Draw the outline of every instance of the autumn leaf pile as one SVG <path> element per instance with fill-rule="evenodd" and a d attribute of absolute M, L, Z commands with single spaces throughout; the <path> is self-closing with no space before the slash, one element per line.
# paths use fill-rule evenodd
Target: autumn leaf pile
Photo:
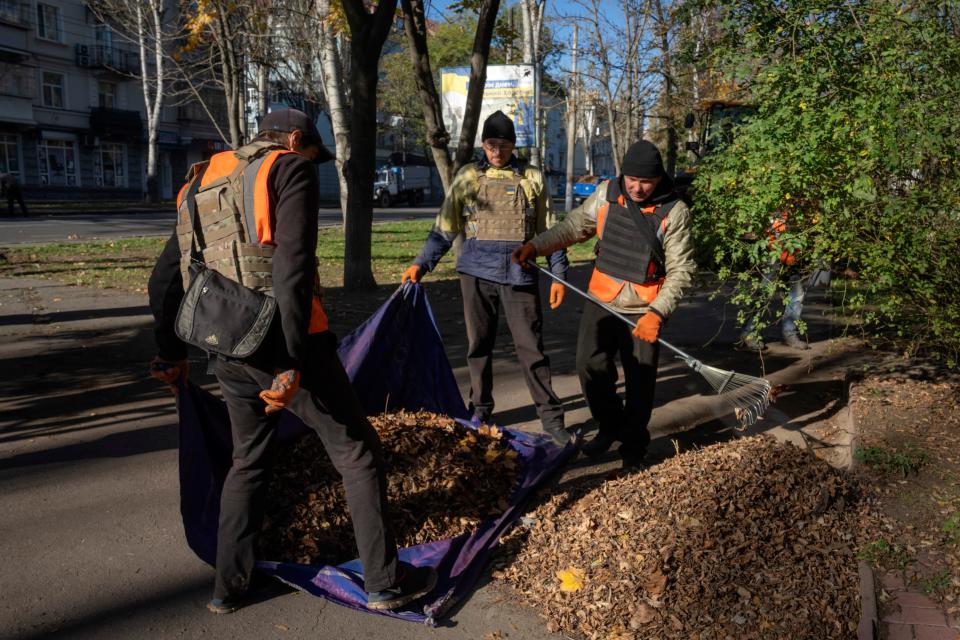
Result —
<path fill-rule="evenodd" d="M 857 559 L 857 510 L 851 488 L 842 475 L 806 451 L 762 437 L 752 437 L 682 454 L 647 470 L 603 482 L 589 481 L 554 493 L 526 520 L 533 524 L 506 546 L 522 545 L 514 562 L 503 562 L 493 576 L 505 579 L 546 618 L 548 629 L 591 639 L 639 640 L 645 638 L 854 638 L 859 614 Z"/>
<path fill-rule="evenodd" d="M 481 520 L 504 511 L 519 474 L 517 455 L 497 428 L 484 426 L 477 430 L 467 429 L 448 417 L 426 412 L 399 412 L 376 416 L 370 420 L 381 438 L 388 482 L 389 518 L 399 547 L 403 547 L 453 537 L 473 530 Z M 357 557 L 356 544 L 341 480 L 316 434 L 312 431 L 291 445 L 281 447 L 268 493 L 268 509 L 261 539 L 261 557 L 270 560 L 312 564 L 338 563 Z"/>

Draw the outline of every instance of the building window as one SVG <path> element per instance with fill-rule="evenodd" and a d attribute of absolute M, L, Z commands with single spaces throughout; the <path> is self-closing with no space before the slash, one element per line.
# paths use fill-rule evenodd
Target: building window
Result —
<path fill-rule="evenodd" d="M 37 5 L 37 36 L 40 38 L 57 42 L 63 42 L 61 10 L 56 6 L 39 3 Z"/>
<path fill-rule="evenodd" d="M 95 164 L 94 171 L 97 186 L 112 187 L 126 187 L 125 172 L 125 146 L 121 144 L 102 144 L 97 147 L 94 160 Z"/>
<path fill-rule="evenodd" d="M 21 171 L 21 165 L 19 155 L 19 147 L 20 141 L 18 135 L 10 134 L 0 134 L 0 173 L 7 173 L 12 174 L 17 177 L 18 181 L 22 180 Z"/>
<path fill-rule="evenodd" d="M 64 88 L 65 78 L 64 74 L 44 71 L 42 74 L 42 91 L 43 105 L 49 107 L 60 108 L 64 108 Z"/>
<path fill-rule="evenodd" d="M 40 180 L 42 185 L 67 186 L 77 186 L 79 182 L 77 176 L 76 147 L 73 141 L 43 140 L 38 143 L 38 157 Z"/>
<path fill-rule="evenodd" d="M 100 81 L 98 84 L 98 106 L 102 108 L 113 109 L 116 107 L 116 98 L 117 86 L 115 83 Z"/>

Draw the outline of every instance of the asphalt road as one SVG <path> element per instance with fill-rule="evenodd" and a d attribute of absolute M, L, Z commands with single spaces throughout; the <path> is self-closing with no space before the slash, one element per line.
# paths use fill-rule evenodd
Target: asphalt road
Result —
<path fill-rule="evenodd" d="M 34 214 L 28 217 L 0 217 L 0 245 L 29 244 L 76 241 L 88 241 L 96 239 L 114 239 L 144 236 L 165 236 L 171 233 L 175 218 L 175 212 L 171 210 L 166 212 L 99 212 L 42 214 Z M 417 208 L 374 208 L 374 223 L 414 219 L 431 219 L 435 217 L 438 209 L 437 205 Z M 320 210 L 319 223 L 320 228 L 340 225 L 342 218 L 338 208 L 325 208 Z"/>

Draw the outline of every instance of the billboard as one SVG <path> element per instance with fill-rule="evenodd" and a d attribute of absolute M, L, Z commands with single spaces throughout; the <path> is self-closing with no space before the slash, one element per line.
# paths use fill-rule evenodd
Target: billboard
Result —
<path fill-rule="evenodd" d="M 517 137 L 516 147 L 534 146 L 535 132 L 534 111 L 536 86 L 534 65 L 492 65 L 487 67 L 487 74 L 482 101 L 481 112 L 474 147 L 481 146 L 480 134 L 484 120 L 495 111 L 500 110 L 513 120 Z M 467 98 L 470 74 L 470 67 L 441 68 L 441 104 L 444 123 L 451 137 L 450 145 L 456 147 L 459 141 Z"/>

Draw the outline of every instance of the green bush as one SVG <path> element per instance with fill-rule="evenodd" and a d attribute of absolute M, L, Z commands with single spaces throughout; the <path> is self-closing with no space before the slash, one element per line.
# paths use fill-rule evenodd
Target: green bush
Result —
<path fill-rule="evenodd" d="M 844 282 L 843 307 L 871 334 L 901 340 L 909 350 L 939 355 L 954 367 L 960 348 L 960 270 L 956 264 L 960 244 L 960 11 L 956 4 L 920 1 L 856 0 L 840 3 L 821 0 L 785 0 L 774 5 L 761 0 L 713 1 L 689 2 L 687 7 L 715 12 L 720 34 L 709 46 L 711 68 L 745 88 L 757 113 L 734 131 L 732 141 L 704 158 L 696 178 L 695 230 L 717 272 L 735 284 L 734 300 L 742 307 L 741 319 L 764 306 L 783 283 L 765 283 L 761 276 L 781 249 L 768 247 L 767 231 L 772 213 L 788 207 L 793 224 L 780 240 L 802 258 L 797 268 L 808 273 L 824 263 L 840 271 L 851 266 L 860 276 Z"/>

